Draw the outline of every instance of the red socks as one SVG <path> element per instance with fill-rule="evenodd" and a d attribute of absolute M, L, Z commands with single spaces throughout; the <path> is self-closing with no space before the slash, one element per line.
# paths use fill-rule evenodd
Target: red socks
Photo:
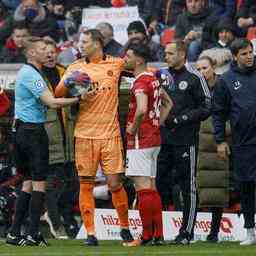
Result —
<path fill-rule="evenodd" d="M 148 240 L 153 238 L 153 237 L 157 238 L 163 236 L 162 219 L 162 207 L 160 198 L 158 194 L 155 190 L 149 189 L 144 189 L 139 191 L 138 192 L 138 207 L 142 223 L 143 229 L 143 240 Z"/>
<path fill-rule="evenodd" d="M 157 191 L 152 192 L 154 193 L 152 205 L 153 205 L 153 214 L 154 232 L 154 237 L 157 238 L 163 237 L 163 231 L 162 214 L 162 204 L 161 199 Z"/>

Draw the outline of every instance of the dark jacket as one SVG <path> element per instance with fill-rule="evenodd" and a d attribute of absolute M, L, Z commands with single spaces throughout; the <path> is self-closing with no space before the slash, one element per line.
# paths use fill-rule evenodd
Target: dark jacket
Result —
<path fill-rule="evenodd" d="M 145 21 L 150 17 L 152 16 L 156 17 L 160 17 L 161 9 L 161 1 L 163 0 L 154 1 L 156 0 L 136 0 L 138 1 L 133 1 L 133 5 L 137 5 L 138 7 L 139 13 L 141 18 Z M 129 0 L 128 3 L 129 5 Z"/>
<path fill-rule="evenodd" d="M 232 0 L 209 0 L 208 2 L 210 7 L 214 10 L 215 15 L 222 18 L 224 17 L 228 17 L 233 18 L 236 12 L 236 1 Z"/>
<path fill-rule="evenodd" d="M 206 9 L 200 13 L 196 15 L 194 15 L 187 11 L 184 12 L 177 17 L 176 26 L 176 30 L 175 37 L 177 38 L 184 39 L 185 36 L 192 30 L 202 31 L 205 24 L 210 16 L 212 12 L 210 9 Z"/>
<path fill-rule="evenodd" d="M 106 55 L 110 55 L 116 57 L 120 57 L 120 56 L 122 52 L 123 46 L 115 40 L 113 39 L 104 46 L 103 50 Z"/>
<path fill-rule="evenodd" d="M 215 136 L 217 143 L 225 142 L 225 124 L 226 120 L 230 120 L 233 146 L 238 147 L 246 145 L 256 145 L 256 89 L 255 85 L 256 77 L 256 66 L 246 69 L 241 69 L 235 62 L 233 62 L 229 71 L 225 73 L 218 79 L 216 87 L 214 91 L 213 104 L 213 113 Z"/>
<path fill-rule="evenodd" d="M 173 101 L 174 105 L 165 123 L 161 128 L 162 144 L 185 145 L 192 145 L 198 143 L 198 135 L 200 127 L 200 122 L 208 118 L 211 110 L 211 96 L 205 80 L 198 72 L 189 66 L 185 66 L 178 70 L 170 69 L 161 69 L 157 75 L 160 79 L 162 85 Z M 164 79 L 163 79 L 167 72 L 168 74 L 169 83 Z"/>

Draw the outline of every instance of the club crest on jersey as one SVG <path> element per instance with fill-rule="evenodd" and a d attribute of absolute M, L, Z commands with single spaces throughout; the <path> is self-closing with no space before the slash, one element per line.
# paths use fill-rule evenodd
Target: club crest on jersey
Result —
<path fill-rule="evenodd" d="M 42 89 L 44 86 L 44 84 L 42 80 L 37 80 L 35 83 L 36 88 L 38 89 Z"/>
<path fill-rule="evenodd" d="M 113 71 L 112 70 L 108 70 L 107 73 L 108 76 L 112 77 L 113 75 Z"/>
<path fill-rule="evenodd" d="M 188 83 L 185 81 L 181 81 L 178 86 L 180 90 L 186 90 L 188 86 Z"/>

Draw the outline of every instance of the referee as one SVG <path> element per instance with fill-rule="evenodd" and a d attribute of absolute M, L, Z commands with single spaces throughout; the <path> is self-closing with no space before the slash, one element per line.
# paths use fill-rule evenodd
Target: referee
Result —
<path fill-rule="evenodd" d="M 42 64 L 46 61 L 46 45 L 42 38 L 32 37 L 27 40 L 25 47 L 25 54 L 27 59 L 27 63 L 20 70 L 17 75 L 15 90 L 15 108 L 16 130 L 16 141 L 17 167 L 24 173 L 24 179 L 21 192 L 17 200 L 14 218 L 10 232 L 7 236 L 6 243 L 18 246 L 47 246 L 47 243 L 39 233 L 39 223 L 42 210 L 44 206 L 45 196 L 46 178 L 48 170 L 48 161 L 49 157 L 48 146 L 48 138 L 44 126 L 46 119 L 46 115 L 47 107 L 53 108 L 57 108 L 73 104 L 79 101 L 78 97 L 66 99 L 61 97 L 57 99 L 51 94 L 41 73 Z M 30 221 L 28 229 L 28 235 L 25 237 L 22 236 L 20 231 L 22 223 L 28 211 Z"/>
<path fill-rule="evenodd" d="M 166 204 L 165 199 L 166 189 L 168 192 L 174 183 L 178 183 L 181 189 L 184 203 L 183 210 L 183 221 L 178 235 L 175 240 L 175 244 L 188 244 L 193 236 L 193 231 L 196 217 L 197 197 L 195 180 L 196 174 L 196 164 L 199 135 L 200 122 L 208 118 L 210 114 L 211 100 L 210 92 L 204 79 L 198 72 L 190 67 L 185 65 L 186 59 L 186 46 L 184 42 L 177 40 L 166 45 L 165 51 L 168 68 L 159 70 L 159 75 L 161 84 L 169 95 L 173 102 L 173 106 L 164 124 L 161 128 L 161 136 L 162 142 L 160 152 L 158 156 L 157 187 L 162 199 L 164 205 Z M 172 180 L 167 180 L 169 176 Z"/>

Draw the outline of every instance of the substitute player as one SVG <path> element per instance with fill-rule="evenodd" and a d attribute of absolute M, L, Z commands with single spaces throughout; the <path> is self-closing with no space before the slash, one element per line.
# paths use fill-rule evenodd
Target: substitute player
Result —
<path fill-rule="evenodd" d="M 124 242 L 123 245 L 133 246 L 133 238 L 129 230 L 128 217 L 128 200 L 127 195 L 120 181 L 120 174 L 124 172 L 123 155 L 123 150 L 118 119 L 118 81 L 125 62 L 122 59 L 104 55 L 103 50 L 104 42 L 102 34 L 97 30 L 91 29 L 82 33 L 79 40 L 79 45 L 83 58 L 70 65 L 56 89 L 55 94 L 59 97 L 68 94 L 68 90 L 65 86 L 65 80 L 69 75 L 75 71 L 87 73 L 91 81 L 93 89 L 79 105 L 79 111 L 75 129 L 75 136 L 76 140 L 75 147 L 75 159 L 80 181 L 80 197 L 79 201 L 82 218 L 88 235 L 85 244 L 90 246 L 94 246 L 98 245 L 95 231 L 94 218 L 95 204 L 93 194 L 93 190 L 95 183 L 95 178 L 97 169 L 100 164 L 104 173 L 107 178 L 107 182 L 112 195 L 113 204 L 117 211 L 120 222 L 121 231 L 120 235 Z"/>
<path fill-rule="evenodd" d="M 160 110 L 161 106 L 160 91 L 160 83 L 152 72 L 147 72 L 147 61 L 149 58 L 150 49 L 146 47 L 142 47 L 138 44 L 131 44 L 128 49 L 125 59 L 126 63 L 126 67 L 133 71 L 135 79 L 130 91 L 131 96 L 130 100 L 129 109 L 126 132 L 127 132 L 127 144 L 126 175 L 132 178 L 134 182 L 138 197 L 138 206 L 143 228 L 143 232 L 140 243 L 142 245 L 163 245 L 162 207 L 161 200 L 155 186 L 156 169 L 157 157 L 160 150 Z"/>

